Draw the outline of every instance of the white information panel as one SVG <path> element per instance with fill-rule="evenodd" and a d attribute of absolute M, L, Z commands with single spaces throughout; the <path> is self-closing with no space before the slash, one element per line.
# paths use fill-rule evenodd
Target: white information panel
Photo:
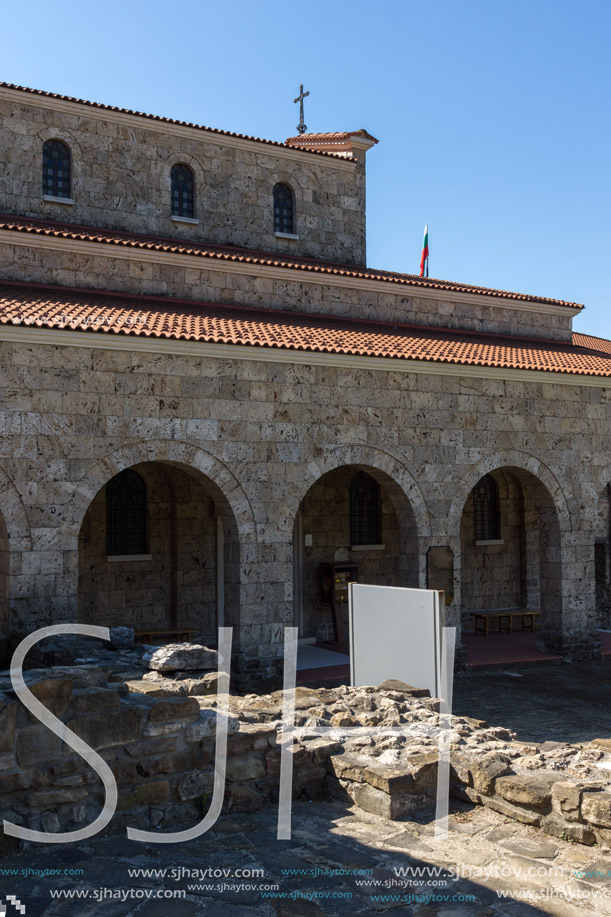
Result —
<path fill-rule="evenodd" d="M 390 678 L 398 679 L 417 688 L 428 688 L 432 697 L 439 697 L 439 674 L 441 637 L 443 624 L 441 610 L 446 604 L 440 600 L 444 593 L 432 590 L 377 586 L 351 583 L 349 591 L 349 613 L 351 686 L 377 685 Z"/>

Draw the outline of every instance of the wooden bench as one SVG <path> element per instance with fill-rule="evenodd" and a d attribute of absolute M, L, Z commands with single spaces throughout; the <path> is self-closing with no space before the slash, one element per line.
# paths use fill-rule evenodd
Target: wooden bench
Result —
<path fill-rule="evenodd" d="M 190 642 L 195 631 L 194 629 L 161 629 L 157 630 L 141 630 L 135 631 L 135 641 L 152 645 L 155 645 L 153 638 L 168 637 L 177 639 L 172 640 L 177 643 Z"/>
<path fill-rule="evenodd" d="M 474 622 L 474 633 L 480 633 L 487 636 L 489 632 L 489 624 L 490 620 L 498 620 L 498 633 L 502 632 L 511 633 L 514 628 L 513 622 L 516 618 L 520 619 L 520 630 L 534 632 L 535 628 L 535 619 L 539 618 L 541 612 L 518 610 L 513 611 L 491 611 L 471 612 Z"/>

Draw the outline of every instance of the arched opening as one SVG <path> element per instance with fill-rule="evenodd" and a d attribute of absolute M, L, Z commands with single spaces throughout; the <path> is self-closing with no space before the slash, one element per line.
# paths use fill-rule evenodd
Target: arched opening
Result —
<path fill-rule="evenodd" d="M 0 512 L 0 663 L 4 663 L 8 654 L 9 646 L 9 589 L 10 557 L 8 543 L 8 533 L 3 515 Z"/>
<path fill-rule="evenodd" d="M 79 534 L 79 620 L 106 626 L 128 625 L 141 632 L 191 631 L 193 637 L 215 646 L 218 625 L 234 625 L 239 605 L 239 540 L 235 518 L 227 500 L 217 485 L 198 470 L 176 462 L 152 461 L 138 464 L 118 474 L 99 490 L 86 511 Z"/>
<path fill-rule="evenodd" d="M 468 497 L 463 509 L 460 528 L 461 548 L 461 608 L 465 634 L 477 628 L 486 633 L 510 634 L 530 632 L 531 626 L 539 631 L 539 638 L 528 638 L 534 647 L 544 641 L 553 647 L 562 631 L 560 529 L 557 511 L 549 490 L 533 473 L 517 467 L 503 467 L 492 471 L 477 482 Z M 482 613 L 476 621 L 472 613 Z"/>
<path fill-rule="evenodd" d="M 325 583 L 329 565 L 354 565 L 358 568 L 355 574 L 359 582 L 375 585 L 418 587 L 418 553 L 416 521 L 410 502 L 402 488 L 386 473 L 369 466 L 351 465 L 339 467 L 322 475 L 309 489 L 301 501 L 294 528 L 294 621 L 302 638 L 314 638 L 322 643 L 334 639 L 332 609 Z M 347 604 L 342 605 L 344 632 L 347 636 Z"/>
<path fill-rule="evenodd" d="M 44 196 L 71 199 L 71 157 L 69 147 L 59 139 L 48 139 L 43 145 L 42 191 Z"/>
<path fill-rule="evenodd" d="M 195 181 L 193 171 L 189 166 L 183 163 L 172 165 L 171 172 L 171 210 L 172 216 L 191 219 L 195 218 Z"/>
<path fill-rule="evenodd" d="M 295 216 L 294 195 L 290 186 L 284 182 L 279 182 L 274 186 L 273 193 L 274 217 L 274 231 L 278 233 L 291 235 L 295 233 Z"/>

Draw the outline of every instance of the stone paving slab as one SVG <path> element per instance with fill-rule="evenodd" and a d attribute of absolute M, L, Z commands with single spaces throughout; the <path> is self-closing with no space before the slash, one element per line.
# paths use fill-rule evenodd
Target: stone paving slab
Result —
<path fill-rule="evenodd" d="M 34 848 L 1 859 L 2 870 L 31 866 L 83 868 L 83 877 L 3 878 L 4 893 L 20 895 L 28 917 L 184 917 L 232 915 L 236 917 L 363 917 L 367 914 L 412 915 L 416 917 L 535 917 L 538 913 L 572 917 L 579 915 L 611 915 L 611 850 L 584 847 L 541 836 L 537 830 L 510 821 L 498 813 L 458 807 L 451 816 L 451 832 L 444 838 L 435 838 L 432 822 L 392 822 L 334 802 L 297 803 L 293 807 L 291 840 L 277 841 L 277 809 L 272 806 L 258 813 L 223 817 L 204 837 L 182 845 L 140 844 L 121 837 L 98 837 L 78 845 Z M 133 900 L 50 900 L 50 889 L 93 891 L 105 888 L 135 893 Z M 231 871 L 231 877 L 197 879 L 169 871 L 207 868 Z M 540 899 L 530 902 L 499 898 L 498 891 L 538 893 Z M 183 897 L 143 900 L 145 893 L 184 890 Z M 233 878 L 235 869 L 264 869 L 263 878 Z M 166 870 L 166 874 L 132 877 L 127 872 L 135 867 Z M 276 885 L 273 898 L 262 898 L 263 885 Z M 396 875 L 396 868 L 411 869 L 410 875 Z M 588 877 L 590 869 L 601 875 Z"/>

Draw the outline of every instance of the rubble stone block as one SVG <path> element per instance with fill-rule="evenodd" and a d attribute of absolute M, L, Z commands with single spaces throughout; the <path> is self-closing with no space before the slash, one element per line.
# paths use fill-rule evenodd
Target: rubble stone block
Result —
<path fill-rule="evenodd" d="M 149 713 L 149 722 L 171 721 L 199 715 L 200 708 L 196 698 L 186 697 L 184 698 L 169 698 L 156 703 L 151 709 Z"/>
<path fill-rule="evenodd" d="M 78 713 L 94 713 L 100 710 L 119 710 L 121 699 L 118 691 L 114 689 L 98 688 L 86 688 L 74 690 L 74 698 L 75 708 Z"/>
<path fill-rule="evenodd" d="M 539 810 L 549 809 L 551 805 L 551 789 L 554 781 L 537 776 L 522 775 L 500 777 L 496 780 L 495 787 L 496 793 L 503 797 L 506 801 Z"/>
<path fill-rule="evenodd" d="M 591 792 L 587 791 L 583 791 L 580 813 L 583 820 L 588 823 L 605 828 L 611 828 L 611 793 L 605 792 Z"/>
<path fill-rule="evenodd" d="M 251 753 L 227 759 L 226 776 L 227 781 L 240 783 L 245 781 L 258 779 L 265 775 L 265 767 L 261 755 Z"/>
<path fill-rule="evenodd" d="M 169 644 L 146 653 L 143 657 L 143 663 L 150 669 L 162 672 L 214 669 L 218 668 L 218 652 L 206 647 L 193 644 Z"/>
<path fill-rule="evenodd" d="M 129 744 L 138 740 L 141 734 L 141 726 L 143 718 L 143 711 L 139 709 L 126 709 L 116 713 L 86 716 L 82 715 L 72 719 L 67 726 L 72 730 L 89 745 L 96 750 Z"/>

